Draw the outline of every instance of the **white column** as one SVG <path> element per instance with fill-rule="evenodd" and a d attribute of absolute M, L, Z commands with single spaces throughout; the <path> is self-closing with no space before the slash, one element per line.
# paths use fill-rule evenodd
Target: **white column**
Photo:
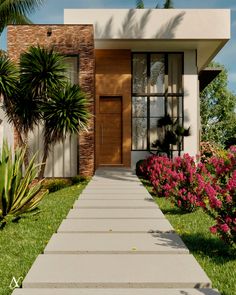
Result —
<path fill-rule="evenodd" d="M 184 89 L 184 122 L 185 128 L 190 127 L 191 136 L 184 138 L 184 153 L 188 153 L 192 156 L 196 156 L 199 152 L 199 137 L 200 127 L 199 120 L 200 122 L 199 116 L 200 118 L 199 100 L 198 77 L 196 61 L 196 50 L 189 50 L 184 52 L 184 75 L 183 79 Z"/>

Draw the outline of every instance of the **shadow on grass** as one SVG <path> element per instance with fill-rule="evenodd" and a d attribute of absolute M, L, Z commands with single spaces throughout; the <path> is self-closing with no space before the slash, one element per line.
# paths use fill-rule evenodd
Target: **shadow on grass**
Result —
<path fill-rule="evenodd" d="M 217 264 L 223 264 L 229 261 L 235 260 L 236 258 L 236 249 L 234 249 L 228 245 L 227 245 L 217 237 L 209 236 L 204 235 L 198 232 L 199 233 L 195 233 L 187 234 L 185 233 L 180 235 L 186 245 L 193 254 L 200 254 L 209 257 Z"/>
<path fill-rule="evenodd" d="M 163 208 L 161 209 L 163 213 L 163 214 L 178 215 L 188 214 L 190 213 L 186 213 L 182 211 L 177 207 L 172 207 L 174 208 L 166 208 L 168 209 Z"/>

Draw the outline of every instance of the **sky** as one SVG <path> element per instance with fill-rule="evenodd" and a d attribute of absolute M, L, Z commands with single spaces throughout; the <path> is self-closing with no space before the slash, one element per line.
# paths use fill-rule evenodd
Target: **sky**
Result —
<path fill-rule="evenodd" d="M 214 60 L 223 64 L 224 64 L 228 71 L 229 85 L 230 90 L 236 94 L 236 0 L 173 0 L 175 8 L 227 8 L 231 9 L 231 39 L 223 48 L 220 53 L 216 56 Z M 30 18 L 35 24 L 63 24 L 63 12 L 65 8 L 134 8 L 135 6 L 136 0 L 66 0 L 45 0 L 44 5 L 31 15 Z M 162 6 L 164 0 L 144 0 L 145 8 L 154 8 L 158 2 Z M 1 44 L 4 49 L 6 48 L 6 35 L 5 31 L 1 38 Z"/>

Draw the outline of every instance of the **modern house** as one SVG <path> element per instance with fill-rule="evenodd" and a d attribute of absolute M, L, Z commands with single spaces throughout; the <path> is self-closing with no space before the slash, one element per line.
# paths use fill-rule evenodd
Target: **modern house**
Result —
<path fill-rule="evenodd" d="M 181 145 L 171 147 L 174 153 L 188 153 L 194 156 L 199 153 L 200 134 L 199 87 L 203 87 L 214 78 L 214 71 L 204 71 L 207 65 L 223 47 L 230 38 L 230 11 L 223 9 L 180 9 L 66 9 L 64 13 L 64 25 L 32 25 L 8 26 L 8 53 L 13 60 L 17 61 L 22 51 L 26 50 L 32 44 L 50 47 L 52 46 L 61 53 L 67 56 L 71 69 L 70 74 L 72 82 L 79 83 L 90 99 L 90 108 L 94 116 L 91 120 L 89 131 L 72 138 L 68 138 L 63 144 L 57 145 L 51 153 L 46 170 L 46 176 L 62 177 L 83 174 L 91 175 L 97 167 L 104 166 L 134 167 L 138 160 L 146 157 L 151 149 L 155 152 L 152 143 L 160 137 L 157 125 L 159 120 L 168 115 L 181 126 L 190 127 L 191 135 L 183 138 Z M 33 150 L 41 149 L 42 142 L 39 129 L 31 138 L 30 142 Z"/>

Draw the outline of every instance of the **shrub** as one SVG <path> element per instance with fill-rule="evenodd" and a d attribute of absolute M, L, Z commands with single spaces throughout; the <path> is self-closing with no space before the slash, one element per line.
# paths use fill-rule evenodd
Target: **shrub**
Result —
<path fill-rule="evenodd" d="M 211 174 L 211 178 L 206 179 L 201 185 L 203 189 L 202 200 L 201 204 L 206 213 L 211 216 L 215 220 L 215 224 L 210 229 L 212 233 L 217 234 L 226 242 L 229 244 L 233 244 L 236 243 L 236 169 L 236 150 L 233 146 L 228 153 L 226 158 L 216 157 L 212 157 L 209 161 L 210 172 Z"/>
<path fill-rule="evenodd" d="M 71 180 L 72 184 L 85 183 L 89 182 L 90 178 L 90 177 L 78 175 L 71 178 Z"/>
<path fill-rule="evenodd" d="M 159 197 L 163 197 L 166 196 L 166 187 L 164 187 L 168 184 L 169 178 L 169 174 L 172 168 L 172 162 L 167 156 L 163 156 L 159 157 L 160 156 L 151 156 L 147 161 L 147 173 L 149 177 L 149 181 L 150 181 L 153 187 L 154 191 Z"/>
<path fill-rule="evenodd" d="M 146 179 L 146 160 L 144 159 L 140 160 L 136 163 L 136 175 L 139 177 Z"/>
<path fill-rule="evenodd" d="M 199 204 L 200 198 L 199 196 L 200 192 L 198 189 L 198 183 L 201 179 L 200 170 L 203 170 L 203 165 L 199 165 L 199 167 L 196 165 L 194 159 L 187 154 L 182 157 L 177 157 L 172 160 L 165 156 L 160 157 L 156 156 L 152 156 L 147 159 L 145 163 L 144 170 L 156 194 L 160 197 L 164 196 L 171 199 L 171 201 L 183 211 L 186 212 L 190 212 L 194 210 Z"/>
<path fill-rule="evenodd" d="M 69 179 L 57 179 L 51 178 L 53 179 L 45 179 L 43 182 L 43 188 L 47 189 L 50 193 L 53 192 L 57 191 L 64 188 L 69 187 L 72 183 L 73 182 Z"/>
<path fill-rule="evenodd" d="M 210 229 L 212 233 L 217 234 L 228 244 L 236 244 L 236 147 L 232 146 L 228 152 L 218 150 L 216 156 L 212 156 L 208 158 L 206 163 L 195 163 L 194 158 L 185 153 L 182 157 L 175 157 L 172 161 L 165 157 L 152 156 L 147 159 L 141 167 L 145 173 L 152 185 L 154 190 L 158 196 L 164 196 L 169 199 L 184 212 L 190 212 L 201 206 L 207 214 L 211 216 L 216 222 Z"/>
<path fill-rule="evenodd" d="M 41 190 L 43 184 L 39 181 L 35 182 L 35 178 L 38 172 L 39 165 L 35 165 L 34 162 L 36 155 L 32 158 L 28 166 L 25 171 L 23 177 L 22 168 L 26 151 L 27 150 L 20 148 L 16 149 L 14 156 L 6 141 L 4 141 L 0 157 L 0 223 L 5 224 L 8 218 L 17 217 L 36 208 L 41 200 L 48 192 L 44 190 Z"/>
<path fill-rule="evenodd" d="M 198 166 L 195 162 L 193 157 L 188 154 L 184 154 L 183 157 L 176 157 L 173 161 L 172 168 L 169 172 L 168 181 L 164 188 L 166 191 L 165 196 L 171 199 L 171 201 L 183 211 L 186 212 L 191 212 L 195 210 L 199 206 L 201 191 L 198 184 L 202 177 L 199 171 L 203 169 L 202 165 Z"/>

